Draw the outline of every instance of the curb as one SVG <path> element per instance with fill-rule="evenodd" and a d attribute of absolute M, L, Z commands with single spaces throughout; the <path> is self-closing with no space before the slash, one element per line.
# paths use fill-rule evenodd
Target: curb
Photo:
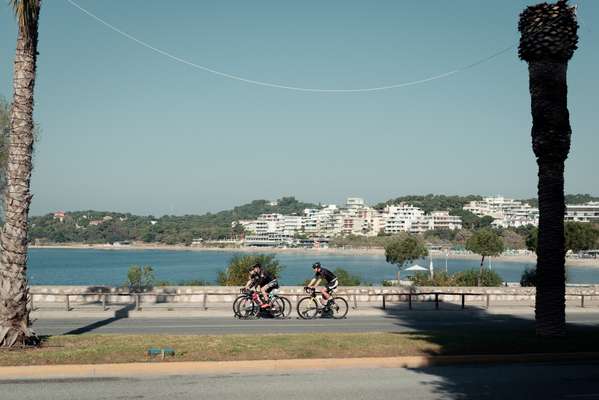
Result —
<path fill-rule="evenodd" d="M 209 361 L 195 362 L 158 362 L 111 364 L 59 365 L 31 366 L 16 366 L 0 367 L 0 381 L 21 380 L 59 379 L 122 378 L 135 378 L 159 376 L 230 374 L 273 373 L 289 371 L 305 371 L 354 368 L 363 369 L 386 368 L 422 368 L 434 366 L 476 364 L 526 363 L 544 362 L 599 361 L 599 353 L 540 353 L 536 354 L 487 355 L 430 356 L 421 356 L 324 359 L 298 359 L 213 362 Z"/>

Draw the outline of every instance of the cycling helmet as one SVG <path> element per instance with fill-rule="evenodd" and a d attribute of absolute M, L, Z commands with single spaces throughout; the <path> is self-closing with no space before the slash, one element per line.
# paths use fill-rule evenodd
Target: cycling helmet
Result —
<path fill-rule="evenodd" d="M 312 265 L 312 269 L 321 268 L 321 266 L 320 262 L 317 262 Z"/>
<path fill-rule="evenodd" d="M 261 264 L 258 262 L 259 263 L 254 263 L 256 264 L 252 265 L 251 269 L 253 270 L 253 269 L 257 268 L 261 270 L 262 268 Z"/>

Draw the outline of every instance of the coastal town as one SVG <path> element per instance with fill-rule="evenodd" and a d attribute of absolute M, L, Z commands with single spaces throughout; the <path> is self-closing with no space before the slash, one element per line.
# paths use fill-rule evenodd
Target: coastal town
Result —
<path fill-rule="evenodd" d="M 342 207 L 333 204 L 325 205 L 318 209 L 305 209 L 301 215 L 285 215 L 277 213 L 262 214 L 257 219 L 233 221 L 232 226 L 242 226 L 246 235 L 238 240 L 249 246 L 279 246 L 299 244 L 305 241 L 312 242 L 314 238 L 319 238 L 322 243 L 326 243 L 328 239 L 340 236 L 349 235 L 372 237 L 382 234 L 397 234 L 402 232 L 417 234 L 435 230 L 458 230 L 463 228 L 462 217 L 452 214 L 446 210 L 437 210 L 427 213 L 420 208 L 407 203 L 388 205 L 381 209 L 367 205 L 363 198 L 350 197 Z M 481 200 L 472 201 L 463 206 L 463 210 L 470 212 L 478 217 L 492 217 L 492 226 L 499 228 L 515 228 L 529 226 L 538 226 L 539 209 L 518 200 L 498 196 L 496 197 L 485 197 Z M 599 202 L 567 205 L 565 221 L 588 222 L 599 222 Z M 195 239 L 194 244 L 201 244 L 202 239 Z"/>

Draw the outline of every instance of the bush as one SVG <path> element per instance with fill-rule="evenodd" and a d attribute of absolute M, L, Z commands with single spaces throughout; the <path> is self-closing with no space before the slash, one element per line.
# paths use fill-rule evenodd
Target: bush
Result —
<path fill-rule="evenodd" d="M 526 268 L 521 277 L 520 284 L 523 287 L 536 287 L 537 283 L 537 271 L 536 267 L 532 268 Z M 565 279 L 567 283 L 569 281 L 567 269 L 565 272 Z"/>
<path fill-rule="evenodd" d="M 241 256 L 237 255 L 232 258 L 225 271 L 220 271 L 217 276 L 217 284 L 223 286 L 242 286 L 246 284 L 248 280 L 249 271 L 254 264 L 260 263 L 264 269 L 276 276 L 279 276 L 284 267 L 280 265 L 275 256 L 262 254 L 258 255 L 247 255 Z"/>
<path fill-rule="evenodd" d="M 430 277 L 430 274 L 425 272 L 419 272 L 415 274 L 412 280 L 416 286 L 455 286 L 455 280 L 453 276 L 443 271 L 439 272 L 435 272 L 432 280 Z"/>
<path fill-rule="evenodd" d="M 536 287 L 537 273 L 536 268 L 531 268 L 533 269 L 526 268 L 522 274 L 520 282 L 521 287 Z"/>
<path fill-rule="evenodd" d="M 340 286 L 358 286 L 361 284 L 361 280 L 359 276 L 350 274 L 348 271 L 342 268 L 336 268 L 333 272 L 337 277 Z"/>
<path fill-rule="evenodd" d="M 385 287 L 390 287 L 394 286 L 393 282 L 388 280 L 383 280 L 381 283 L 382 286 Z"/>
<path fill-rule="evenodd" d="M 455 286 L 478 286 L 478 282 L 480 281 L 480 286 L 489 287 L 497 287 L 502 285 L 503 281 L 501 277 L 493 270 L 485 268 L 481 271 L 474 269 L 467 270 L 455 273 L 453 277 L 455 281 Z"/>
<path fill-rule="evenodd" d="M 127 275 L 127 281 L 126 285 L 131 292 L 140 292 L 152 289 L 155 279 L 153 269 L 151 266 L 145 266 L 141 267 L 137 265 L 134 265 L 129 268 Z"/>

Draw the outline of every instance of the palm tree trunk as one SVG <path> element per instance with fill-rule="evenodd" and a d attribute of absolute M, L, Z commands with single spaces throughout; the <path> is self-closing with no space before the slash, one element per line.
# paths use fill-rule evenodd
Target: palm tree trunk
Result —
<path fill-rule="evenodd" d="M 537 157 L 538 175 L 539 224 L 537 260 L 536 326 L 537 334 L 545 336 L 564 336 L 566 331 L 565 318 L 565 248 L 564 225 L 565 204 L 564 193 L 564 163 L 569 151 L 571 131 L 567 106 L 567 63 L 556 61 L 537 61 L 529 63 L 530 88 L 533 122 L 532 134 L 533 140 L 533 149 Z"/>
<path fill-rule="evenodd" d="M 26 38 L 23 30 L 19 29 L 14 67 L 14 97 L 10 119 L 10 135 L 8 149 L 6 187 L 4 195 L 5 221 L 0 236 L 0 347 L 8 347 L 26 344 L 36 340 L 30 329 L 28 287 L 26 272 L 27 250 L 28 217 L 31 195 L 29 190 L 32 167 L 33 131 L 33 101 L 37 52 L 37 18 L 34 25 L 33 37 Z"/>
<path fill-rule="evenodd" d="M 477 282 L 477 285 L 480 287 L 482 284 L 482 277 L 484 266 L 484 261 L 485 257 L 483 254 L 481 261 L 480 267 L 479 270 L 479 274 Z"/>

